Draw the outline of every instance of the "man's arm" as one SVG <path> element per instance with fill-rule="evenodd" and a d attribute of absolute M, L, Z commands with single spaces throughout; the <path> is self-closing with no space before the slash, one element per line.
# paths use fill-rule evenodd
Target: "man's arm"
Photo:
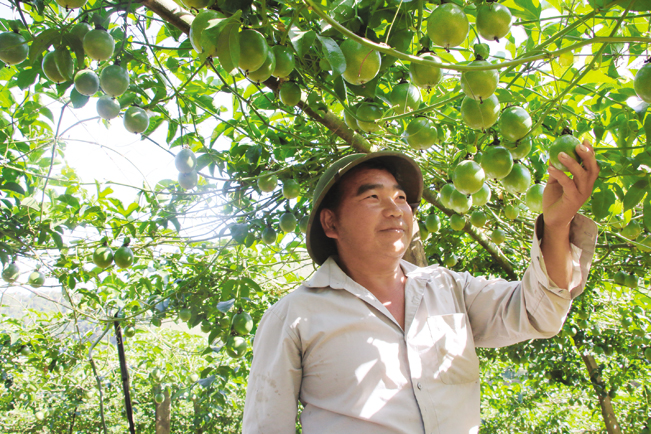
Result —
<path fill-rule="evenodd" d="M 288 325 L 278 315 L 272 306 L 265 314 L 258 327 L 254 340 L 253 351 L 254 355 L 249 376 L 244 411 L 242 434 L 294 434 L 296 430 L 297 402 L 302 379 L 301 353 L 297 338 Z"/>
<path fill-rule="evenodd" d="M 572 173 L 572 178 L 550 165 L 549 170 L 549 179 L 543 194 L 543 213 L 544 225 L 541 248 L 547 272 L 551 280 L 560 288 L 568 289 L 572 276 L 572 251 L 570 245 L 570 225 L 576 214 L 592 193 L 594 184 L 599 174 L 599 168 L 592 147 L 585 139 L 582 144 L 577 146 L 576 151 L 583 161 L 582 166 L 564 153 L 559 154 L 559 159 L 568 169 Z"/>

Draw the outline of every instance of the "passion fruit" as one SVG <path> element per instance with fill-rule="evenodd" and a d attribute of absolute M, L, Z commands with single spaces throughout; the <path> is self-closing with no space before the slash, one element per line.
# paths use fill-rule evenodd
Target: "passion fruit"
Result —
<path fill-rule="evenodd" d="M 489 201 L 491 196 L 491 192 L 490 188 L 487 183 L 484 183 L 481 189 L 472 195 L 473 205 L 478 207 L 483 206 Z"/>
<path fill-rule="evenodd" d="M 191 172 L 196 169 L 197 165 L 197 160 L 195 155 L 190 148 L 184 148 L 175 156 L 175 166 L 178 171 L 182 173 L 187 173 Z"/>
<path fill-rule="evenodd" d="M 427 20 L 427 32 L 432 42 L 447 49 L 457 46 L 464 42 L 468 34 L 469 28 L 469 24 L 467 16 L 461 7 L 453 3 L 446 3 L 437 7 L 432 13 Z"/>
<path fill-rule="evenodd" d="M 513 168 L 507 176 L 501 179 L 501 183 L 508 192 L 512 194 L 518 194 L 525 193 L 528 189 L 531 183 L 531 175 L 529 169 L 518 163 L 513 165 Z"/>
<path fill-rule="evenodd" d="M 269 48 L 262 34 L 255 30 L 250 29 L 246 29 L 240 32 L 240 41 L 239 68 L 246 72 L 258 70 L 268 59 Z"/>
<path fill-rule="evenodd" d="M 505 178 L 512 170 L 514 162 L 511 153 L 505 148 L 501 146 L 490 146 L 482 155 L 481 165 L 485 172 L 487 178 L 498 179 Z"/>
<path fill-rule="evenodd" d="M 124 269 L 130 267 L 134 262 L 135 257 L 131 249 L 127 246 L 122 246 L 117 249 L 114 255 L 114 262 L 119 268 Z"/>
<path fill-rule="evenodd" d="M 46 53 L 42 61 L 42 71 L 48 79 L 56 83 L 60 83 L 65 82 L 68 78 L 65 77 L 71 77 L 73 73 L 73 66 L 71 58 L 69 62 L 57 62 L 57 54 L 56 50 L 51 52 Z"/>
<path fill-rule="evenodd" d="M 465 218 L 462 216 L 458 214 L 452 214 L 454 215 L 450 216 L 449 223 L 451 228 L 456 231 L 460 231 L 464 229 L 466 222 Z"/>
<path fill-rule="evenodd" d="M 536 184 L 531 186 L 527 192 L 525 198 L 525 203 L 530 210 L 535 213 L 542 213 L 543 209 L 543 200 L 544 186 L 540 184 Z"/>
<path fill-rule="evenodd" d="M 17 280 L 20 274 L 20 270 L 18 266 L 15 262 L 13 262 L 10 264 L 3 270 L 2 275 L 2 279 L 8 283 L 12 283 Z"/>
<path fill-rule="evenodd" d="M 242 312 L 234 315 L 232 323 L 233 330 L 240 336 L 245 336 L 249 334 L 253 328 L 254 323 L 250 314 L 246 312 Z"/>
<path fill-rule="evenodd" d="M 452 177 L 455 188 L 460 192 L 467 195 L 478 192 L 483 186 L 485 179 L 485 172 L 479 164 L 471 160 L 466 160 L 458 164 L 453 173 Z"/>
<path fill-rule="evenodd" d="M 508 149 L 512 156 L 513 160 L 518 160 L 526 158 L 530 153 L 532 149 L 532 142 L 531 138 L 520 139 L 517 143 L 502 142 L 503 146 Z"/>
<path fill-rule="evenodd" d="M 401 83 L 394 87 L 390 95 L 390 99 L 394 112 L 399 115 L 418 109 L 421 103 L 421 95 L 419 89 L 409 83 Z"/>
<path fill-rule="evenodd" d="M 453 184 L 446 184 L 441 188 L 440 193 L 440 200 L 441 202 L 446 208 L 451 209 L 451 203 L 450 201 L 452 193 L 456 190 Z"/>
<path fill-rule="evenodd" d="M 471 195 L 466 195 L 462 193 L 455 189 L 450 196 L 450 208 L 455 211 L 459 214 L 464 214 L 469 211 L 473 204 Z"/>
<path fill-rule="evenodd" d="M 258 177 L 257 184 L 260 190 L 264 192 L 270 192 L 274 191 L 278 183 L 278 179 L 276 175 L 272 173 L 265 172 Z"/>
<path fill-rule="evenodd" d="M 461 106 L 461 113 L 463 121 L 471 128 L 484 130 L 494 125 L 498 118 L 500 109 L 500 102 L 494 94 L 489 97 L 484 99 L 482 103 L 470 97 L 466 96 L 463 100 Z"/>
<path fill-rule="evenodd" d="M 504 242 L 506 238 L 506 233 L 501 229 L 497 228 L 496 227 L 491 234 L 491 239 L 496 245 L 500 245 Z"/>
<path fill-rule="evenodd" d="M 571 135 L 562 135 L 553 142 L 549 150 L 550 158 L 550 164 L 557 169 L 565 172 L 569 172 L 569 169 L 559 161 L 559 153 L 564 152 L 580 164 L 582 160 L 581 160 L 576 151 L 576 146 L 580 145 L 581 142 L 575 137 Z"/>
<path fill-rule="evenodd" d="M 94 95 L 99 89 L 100 83 L 99 78 L 93 70 L 85 69 L 78 72 L 75 76 L 74 82 L 75 88 L 81 95 L 90 96 Z"/>
<path fill-rule="evenodd" d="M 463 71 L 460 79 L 461 88 L 465 95 L 479 101 L 483 101 L 495 93 L 499 79 L 499 73 L 495 70 L 488 69 L 482 70 Z M 486 67 L 492 65 L 488 62 L 483 60 L 475 60 L 469 64 L 469 66 L 476 67 Z"/>
<path fill-rule="evenodd" d="M 186 173 L 179 172 L 177 180 L 178 180 L 180 186 L 185 190 L 191 190 L 197 185 L 198 181 L 198 173 L 193 170 L 193 171 Z"/>
<path fill-rule="evenodd" d="M 651 103 L 651 63 L 646 63 L 643 67 L 639 69 L 635 76 L 634 81 L 634 89 L 636 93 L 643 101 L 647 103 Z"/>
<path fill-rule="evenodd" d="M 263 243 L 269 245 L 273 244 L 276 242 L 277 236 L 276 232 L 272 227 L 268 226 L 262 232 L 261 238 Z"/>
<path fill-rule="evenodd" d="M 282 192 L 284 199 L 293 199 L 299 196 L 300 192 L 300 186 L 298 182 L 293 179 L 289 179 L 283 182 Z"/>
<path fill-rule="evenodd" d="M 442 77 L 441 69 L 435 66 L 424 65 L 413 62 L 411 62 L 409 71 L 411 82 L 415 85 L 422 88 L 430 89 L 438 84 Z M 439 63 L 441 63 L 440 59 L 431 53 L 427 52 L 421 54 L 419 57 Z"/>
<path fill-rule="evenodd" d="M 426 150 L 438 142 L 439 134 L 437 129 L 433 122 L 427 118 L 414 118 L 408 125 L 405 131 L 405 138 L 410 147 L 416 150 Z"/>
<path fill-rule="evenodd" d="M 106 268 L 110 266 L 113 262 L 114 255 L 113 251 L 110 247 L 106 246 L 100 246 L 94 251 L 92 259 L 95 265 L 100 268 Z"/>
<path fill-rule="evenodd" d="M 277 45 L 271 48 L 275 56 L 276 64 L 274 70 L 272 74 L 274 77 L 281 78 L 285 78 L 289 76 L 295 67 L 295 60 L 293 54 L 288 47 Z"/>
<path fill-rule="evenodd" d="M 504 213 L 507 219 L 511 220 L 515 220 L 519 215 L 519 208 L 511 204 L 510 204 L 504 207 Z"/>
<path fill-rule="evenodd" d="M 248 345 L 246 341 L 243 337 L 237 336 L 229 336 L 226 341 L 225 344 L 226 351 L 229 356 L 233 358 L 240 358 L 245 354 L 248 349 Z"/>
<path fill-rule="evenodd" d="M 119 65 L 110 65 L 104 68 L 101 73 L 99 78 L 101 87 L 106 94 L 113 97 L 117 97 L 123 94 L 128 88 L 130 81 L 128 72 L 126 68 Z"/>
<path fill-rule="evenodd" d="M 254 71 L 248 73 L 247 77 L 251 80 L 258 83 L 262 82 L 270 78 L 276 67 L 276 59 L 273 50 L 269 49 L 267 54 L 267 58 L 260 68 Z"/>
<path fill-rule="evenodd" d="M 498 41 L 509 33 L 511 25 L 512 15 L 508 7 L 496 2 L 485 3 L 478 7 L 476 21 L 477 30 L 480 36 L 486 40 L 491 41 Z"/>
<path fill-rule="evenodd" d="M 34 288 L 38 288 L 42 287 L 45 282 L 45 275 L 39 271 L 35 269 L 28 277 L 28 281 L 27 283 Z"/>
<path fill-rule="evenodd" d="M 301 233 L 306 234 L 307 232 L 309 221 L 309 216 L 304 216 L 300 219 L 299 224 L 299 229 Z"/>
<path fill-rule="evenodd" d="M 359 43 L 352 39 L 347 39 L 341 44 L 340 48 L 346 60 L 346 68 L 343 74 L 343 78 L 352 85 L 362 85 L 373 79 L 379 72 L 381 64 L 381 57 L 380 53 Z"/>
<path fill-rule="evenodd" d="M 284 82 L 280 87 L 279 92 L 279 96 L 282 102 L 287 105 L 293 107 L 297 105 L 300 101 L 302 96 L 302 92 L 300 88 L 296 83 L 290 82 Z"/>
<path fill-rule="evenodd" d="M 138 134 L 144 132 L 148 128 L 149 124 L 149 117 L 146 112 L 142 108 L 133 106 L 127 109 L 124 115 L 124 126 L 127 131 Z"/>
<path fill-rule="evenodd" d="M 372 103 L 368 103 L 364 102 L 358 107 L 356 115 L 359 128 L 368 133 L 375 132 L 381 130 L 381 125 L 375 122 L 375 121 L 382 118 L 383 114 L 383 110 L 379 105 Z"/>
<path fill-rule="evenodd" d="M 89 30 L 84 37 L 83 42 L 83 47 L 85 54 L 89 56 L 92 59 L 99 61 L 104 61 L 110 59 L 113 54 L 115 46 L 115 42 L 112 36 L 107 31 L 99 29 Z"/>
<path fill-rule="evenodd" d="M 284 212 L 279 219 L 279 225 L 281 230 L 286 233 L 290 233 L 294 231 L 297 225 L 297 220 L 293 213 L 289 212 Z"/>
<path fill-rule="evenodd" d="M 105 120 L 109 120 L 114 118 L 118 116 L 120 111 L 120 105 L 115 99 L 108 96 L 103 96 L 98 99 L 96 106 L 96 109 L 99 116 Z"/>
<path fill-rule="evenodd" d="M 500 130 L 503 136 L 507 141 L 516 142 L 528 134 L 532 126 L 532 120 L 527 111 L 520 107 L 516 106 L 512 106 L 505 109 L 500 116 L 499 123 Z"/>
<path fill-rule="evenodd" d="M 208 26 L 210 21 L 221 18 L 224 16 L 213 10 L 209 9 L 207 10 L 202 10 L 196 15 L 191 24 L 189 34 L 189 39 L 194 50 L 198 53 L 203 53 L 204 50 L 212 56 L 216 56 L 216 41 L 206 38 L 203 42 L 201 36 L 203 32 Z"/>
<path fill-rule="evenodd" d="M 2 32 L 0 35 L 0 60 L 9 65 L 15 65 L 21 63 L 28 58 L 29 48 L 24 37 L 18 33 L 10 32 Z"/>
<path fill-rule="evenodd" d="M 483 211 L 477 210 L 472 212 L 470 217 L 470 221 L 472 225 L 479 228 L 484 227 L 487 221 L 487 219 L 486 215 Z"/>
<path fill-rule="evenodd" d="M 214 0 L 183 0 L 183 3 L 190 8 L 198 9 L 202 9 L 212 5 L 214 2 Z"/>
<path fill-rule="evenodd" d="M 355 119 L 356 108 L 352 106 L 348 106 L 348 110 L 344 109 L 344 120 L 348 127 L 355 131 L 360 129 L 356 117 Z"/>
<path fill-rule="evenodd" d="M 438 215 L 434 214 L 430 214 L 425 220 L 425 224 L 427 229 L 430 233 L 435 233 L 439 231 L 441 225 L 441 221 Z"/>

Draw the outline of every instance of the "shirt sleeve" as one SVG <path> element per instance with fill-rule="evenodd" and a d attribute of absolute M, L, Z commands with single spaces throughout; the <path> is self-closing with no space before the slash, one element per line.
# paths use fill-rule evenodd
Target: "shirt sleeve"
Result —
<path fill-rule="evenodd" d="M 242 434 L 295 434 L 298 398 L 302 376 L 302 364 L 300 347 L 297 336 L 272 307 L 264 315 L 257 329 L 253 345 L 253 359 L 249 376 L 243 418 Z"/>
<path fill-rule="evenodd" d="M 572 249 L 573 267 L 573 277 L 570 285 L 571 291 L 557 287 L 547 274 L 542 254 L 538 234 L 542 239 L 542 215 L 538 216 L 531 253 L 531 263 L 525 272 L 521 281 L 510 282 L 503 279 L 487 279 L 473 276 L 467 272 L 454 276 L 462 290 L 466 311 L 470 321 L 476 346 L 481 347 L 498 347 L 507 346 L 527 339 L 552 337 L 560 331 L 570 308 L 572 299 L 582 292 L 587 280 L 596 244 L 597 228 L 593 221 L 577 213 L 570 227 L 570 241 Z"/>

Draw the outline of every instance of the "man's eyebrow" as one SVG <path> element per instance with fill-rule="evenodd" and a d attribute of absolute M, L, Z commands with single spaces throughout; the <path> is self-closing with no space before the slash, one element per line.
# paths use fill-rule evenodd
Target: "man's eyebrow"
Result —
<path fill-rule="evenodd" d="M 363 184 L 361 185 L 360 185 L 355 195 L 357 197 L 362 195 L 366 192 L 373 189 L 384 188 L 384 184 Z M 399 190 L 404 192 L 405 190 L 403 187 L 398 184 L 394 184 L 393 187 L 395 190 Z"/>

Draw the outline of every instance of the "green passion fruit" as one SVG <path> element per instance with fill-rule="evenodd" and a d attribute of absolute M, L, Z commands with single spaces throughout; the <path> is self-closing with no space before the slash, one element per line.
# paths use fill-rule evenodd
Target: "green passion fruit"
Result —
<path fill-rule="evenodd" d="M 238 335 L 245 336 L 249 334 L 253 328 L 253 322 L 252 318 L 250 314 L 246 312 L 242 312 L 237 314 L 233 317 L 232 325 L 233 329 Z"/>
<path fill-rule="evenodd" d="M 519 215 L 520 210 L 519 209 L 519 208 L 511 204 L 510 204 L 504 207 L 504 213 L 507 219 L 511 220 L 515 220 Z"/>
<path fill-rule="evenodd" d="M 246 29 L 240 32 L 240 43 L 239 66 L 244 72 L 255 71 L 258 69 L 267 61 L 268 57 L 269 48 L 263 35 L 255 30 L 250 29 Z"/>
<path fill-rule="evenodd" d="M 511 153 L 505 147 L 499 146 L 491 146 L 485 150 L 482 156 L 481 164 L 486 174 L 487 178 L 498 179 L 505 178 L 512 170 L 514 162 Z"/>
<path fill-rule="evenodd" d="M 187 148 L 183 148 L 175 157 L 175 166 L 178 171 L 182 173 L 187 173 L 191 172 L 196 169 L 197 165 L 197 160 L 195 155 L 191 149 Z"/>
<path fill-rule="evenodd" d="M 42 287 L 45 281 L 45 277 L 44 274 L 39 271 L 35 270 L 28 276 L 28 281 L 27 283 L 34 288 L 38 288 Z"/>
<path fill-rule="evenodd" d="M 651 63 L 646 63 L 643 67 L 639 69 L 635 76 L 634 81 L 634 89 L 636 93 L 640 99 L 647 103 L 651 103 Z"/>
<path fill-rule="evenodd" d="M 61 6 L 66 8 L 67 9 L 76 9 L 81 7 L 85 5 L 87 1 L 88 0 L 56 0 L 57 3 Z"/>
<path fill-rule="evenodd" d="M 525 198 L 525 203 L 530 210 L 535 213 L 542 213 L 543 209 L 543 201 L 544 185 L 540 184 L 536 184 L 532 186 L 527 191 Z"/>
<path fill-rule="evenodd" d="M 496 2 L 485 3 L 478 7 L 476 21 L 477 31 L 482 38 L 489 41 L 498 41 L 509 33 L 511 25 L 512 15 L 508 7 Z"/>
<path fill-rule="evenodd" d="M 276 59 L 273 50 L 269 49 L 267 54 L 267 58 L 260 68 L 254 71 L 250 72 L 247 76 L 252 81 L 259 83 L 264 81 L 270 78 L 276 66 Z"/>
<path fill-rule="evenodd" d="M 136 332 L 136 331 L 135 327 L 131 326 L 127 326 L 124 330 L 124 336 L 128 338 L 135 336 Z"/>
<path fill-rule="evenodd" d="M 421 103 L 421 96 L 420 91 L 417 87 L 412 85 L 409 83 L 401 83 L 394 87 L 390 95 L 390 99 L 394 112 L 399 115 L 418 109 Z"/>
<path fill-rule="evenodd" d="M 500 245 L 504 242 L 506 238 L 506 233 L 501 229 L 497 228 L 496 227 L 491 234 L 491 239 L 496 245 Z"/>
<path fill-rule="evenodd" d="M 467 16 L 461 7 L 453 3 L 446 3 L 437 7 L 427 19 L 427 32 L 432 42 L 447 49 L 457 46 L 464 42 L 468 34 L 469 28 L 469 24 Z"/>
<path fill-rule="evenodd" d="M 309 216 L 304 216 L 300 219 L 299 224 L 299 229 L 301 233 L 306 234 L 307 232 L 309 221 Z"/>
<path fill-rule="evenodd" d="M 487 221 L 487 219 L 486 215 L 483 211 L 477 210 L 472 212 L 470 217 L 470 221 L 472 225 L 479 228 L 484 227 Z"/>
<path fill-rule="evenodd" d="M 198 181 L 198 175 L 197 171 L 193 170 L 193 171 L 186 173 L 179 172 L 177 180 L 178 180 L 180 186 L 185 190 L 191 190 L 197 185 Z"/>
<path fill-rule="evenodd" d="M 297 220 L 293 213 L 285 212 L 280 216 L 279 221 L 279 225 L 281 230 L 286 233 L 294 232 L 297 225 Z"/>
<path fill-rule="evenodd" d="M 10 32 L 2 32 L 0 35 L 0 60 L 9 65 L 15 65 L 21 63 L 28 58 L 29 48 L 24 37 L 18 33 Z"/>
<path fill-rule="evenodd" d="M 66 81 L 72 77 L 74 69 L 73 68 L 72 58 L 64 47 L 48 53 L 43 57 L 42 64 L 42 71 L 48 79 L 56 83 L 61 83 Z"/>
<path fill-rule="evenodd" d="M 509 193 L 514 194 L 525 193 L 528 189 L 531 183 L 531 175 L 529 170 L 521 164 L 518 163 L 513 165 L 511 172 L 505 177 L 501 179 L 501 182 L 504 187 Z"/>
<path fill-rule="evenodd" d="M 131 249 L 127 246 L 122 246 L 117 249 L 114 255 L 114 261 L 117 266 L 122 269 L 130 267 L 134 262 L 134 255 Z"/>
<path fill-rule="evenodd" d="M 283 182 L 282 193 L 284 198 L 289 199 L 293 199 L 299 196 L 300 192 L 300 186 L 298 182 L 293 179 L 290 179 Z"/>
<path fill-rule="evenodd" d="M 83 39 L 85 36 L 92 28 L 87 22 L 82 21 L 76 24 L 70 29 L 69 33 L 75 37 L 78 38 L 83 44 Z"/>
<path fill-rule="evenodd" d="M 9 283 L 13 283 L 14 281 L 18 279 L 20 272 L 18 265 L 13 262 L 10 264 L 3 270 L 2 275 L 2 279 L 7 282 Z"/>
<path fill-rule="evenodd" d="M 118 65 L 109 65 L 102 70 L 99 78 L 101 87 L 106 94 L 113 97 L 117 97 L 123 94 L 128 88 L 130 81 L 128 72 L 126 68 Z"/>
<path fill-rule="evenodd" d="M 276 231 L 271 227 L 267 227 L 262 231 L 261 238 L 263 243 L 269 245 L 273 244 L 276 242 L 277 236 Z"/>
<path fill-rule="evenodd" d="M 360 129 L 356 119 L 355 116 L 356 112 L 356 108 L 349 105 L 348 110 L 344 110 L 344 120 L 348 127 L 355 131 Z"/>
<path fill-rule="evenodd" d="M 465 95 L 476 100 L 483 101 L 495 93 L 499 79 L 499 73 L 495 70 L 473 70 L 471 71 L 463 71 L 460 79 L 461 88 Z M 488 62 L 483 60 L 475 60 L 469 64 L 469 66 L 476 67 L 486 67 L 492 65 Z"/>
<path fill-rule="evenodd" d="M 183 0 L 183 3 L 190 8 L 199 9 L 205 8 L 213 4 L 215 0 Z"/>
<path fill-rule="evenodd" d="M 485 179 L 485 172 L 479 164 L 471 160 L 466 160 L 458 164 L 453 173 L 452 177 L 455 188 L 460 192 L 464 194 L 472 194 L 478 192 L 483 186 Z"/>
<path fill-rule="evenodd" d="M 347 39 L 341 44 L 340 48 L 346 60 L 346 68 L 343 74 L 344 79 L 352 85 L 362 85 L 373 79 L 379 72 L 381 64 L 381 57 L 380 53 L 359 43 L 352 39 Z"/>
<path fill-rule="evenodd" d="M 293 54 L 288 47 L 277 45 L 271 48 L 275 57 L 276 62 L 274 70 L 272 74 L 274 77 L 281 78 L 285 78 L 289 76 L 295 67 L 295 59 Z"/>
<path fill-rule="evenodd" d="M 468 212 L 472 206 L 472 196 L 464 194 L 455 189 L 450 196 L 450 208 L 455 211 L 459 214 L 464 214 Z"/>
<path fill-rule="evenodd" d="M 456 190 L 453 184 L 446 184 L 441 188 L 440 193 L 440 200 L 443 205 L 450 210 L 451 206 L 451 202 L 450 201 L 452 193 Z"/>
<path fill-rule="evenodd" d="M 484 130 L 495 124 L 499 116 L 500 104 L 496 96 L 494 94 L 480 102 L 470 97 L 466 96 L 463 100 L 461 106 L 461 114 L 463 120 L 470 128 Z"/>
<path fill-rule="evenodd" d="M 454 254 L 448 254 L 443 260 L 443 262 L 446 267 L 453 267 L 457 264 L 458 260 L 457 256 Z"/>
<path fill-rule="evenodd" d="M 233 358 L 240 358 L 245 354 L 248 349 L 248 345 L 246 341 L 243 337 L 239 336 L 229 336 L 226 341 L 225 344 L 226 351 L 229 356 Z"/>
<path fill-rule="evenodd" d="M 114 99 L 109 96 L 101 96 L 98 100 L 96 104 L 96 109 L 99 116 L 105 120 L 109 120 L 114 118 L 118 116 L 120 111 L 120 106 L 118 102 Z"/>
<path fill-rule="evenodd" d="M 87 55 L 92 59 L 98 61 L 104 61 L 110 59 L 113 54 L 115 46 L 115 42 L 112 36 L 107 31 L 99 29 L 89 30 L 84 37 L 83 42 L 83 48 L 86 55 Z"/>
<path fill-rule="evenodd" d="M 375 121 L 382 118 L 383 114 L 383 110 L 379 105 L 372 103 L 366 103 L 366 102 L 359 105 L 356 114 L 359 128 L 368 133 L 380 131 L 382 127 L 377 123 Z"/>
<path fill-rule="evenodd" d="M 490 188 L 487 183 L 484 183 L 481 189 L 472 195 L 473 206 L 484 206 L 489 201 L 491 196 L 491 192 Z"/>
<path fill-rule="evenodd" d="M 113 251 L 110 247 L 106 246 L 100 246 L 94 251 L 92 259 L 95 265 L 100 268 L 106 268 L 110 266 L 113 262 L 114 256 Z"/>
<path fill-rule="evenodd" d="M 464 229 L 466 222 L 465 218 L 461 215 L 457 214 L 452 214 L 454 215 L 450 216 L 449 223 L 451 228 L 456 231 L 460 231 Z"/>
<path fill-rule="evenodd" d="M 550 147 L 549 151 L 550 157 L 550 164 L 557 169 L 565 172 L 569 172 L 569 170 L 559 159 L 559 153 L 564 152 L 580 164 L 582 160 L 581 160 L 576 151 L 576 146 L 581 143 L 577 138 L 571 135 L 562 135 L 555 140 Z"/>
<path fill-rule="evenodd" d="M 124 126 L 127 131 L 138 134 L 144 132 L 148 128 L 149 124 L 149 117 L 146 112 L 142 108 L 133 106 L 127 109 L 124 115 Z"/>
<path fill-rule="evenodd" d="M 181 321 L 186 322 L 190 320 L 192 315 L 192 312 L 190 308 L 181 308 L 179 312 L 179 319 L 181 319 Z"/>
<path fill-rule="evenodd" d="M 532 120 L 527 111 L 520 107 L 516 106 L 512 106 L 505 109 L 500 116 L 499 123 L 500 130 L 503 136 L 507 141 L 516 142 L 525 136 L 530 130 L 532 126 Z"/>
<path fill-rule="evenodd" d="M 224 16 L 211 9 L 200 11 L 194 18 L 190 27 L 189 38 L 192 46 L 197 53 L 203 53 L 204 50 L 212 56 L 216 54 L 216 42 L 208 39 L 207 37 L 205 41 L 202 41 L 201 36 L 202 32 L 208 27 L 210 20 L 222 18 Z M 207 45 L 204 46 L 202 42 Z"/>
<path fill-rule="evenodd" d="M 438 215 L 434 214 L 430 214 L 425 220 L 425 224 L 427 229 L 430 233 L 435 233 L 439 231 L 441 225 L 441 221 Z"/>
<path fill-rule="evenodd" d="M 532 149 L 532 142 L 531 138 L 526 138 L 515 143 L 503 142 L 502 145 L 508 149 L 512 156 L 513 160 L 518 160 L 526 158 L 530 153 Z"/>
<path fill-rule="evenodd" d="M 264 192 L 270 192 L 274 191 L 277 185 L 278 179 L 276 175 L 271 173 L 265 172 L 258 177 L 257 184 L 260 190 Z"/>
<path fill-rule="evenodd" d="M 409 68 L 410 79 L 413 84 L 421 88 L 430 89 L 438 84 L 442 77 L 441 69 L 435 66 L 418 64 L 412 61 Z M 421 54 L 419 57 L 439 63 L 441 63 L 440 59 L 431 53 L 427 52 Z"/>
<path fill-rule="evenodd" d="M 93 70 L 85 69 L 78 72 L 75 76 L 74 82 L 75 88 L 81 95 L 90 96 L 94 95 L 99 89 L 100 83 L 99 78 Z"/>
<path fill-rule="evenodd" d="M 296 83 L 290 82 L 285 82 L 280 86 L 279 95 L 281 101 L 285 104 L 293 107 L 297 105 L 300 101 L 302 96 L 302 92 L 300 88 Z"/>
<path fill-rule="evenodd" d="M 438 130 L 432 121 L 427 118 L 414 118 L 408 125 L 405 131 L 405 137 L 407 142 L 412 149 L 419 150 L 424 150 L 429 148 L 438 142 L 439 134 Z"/>

